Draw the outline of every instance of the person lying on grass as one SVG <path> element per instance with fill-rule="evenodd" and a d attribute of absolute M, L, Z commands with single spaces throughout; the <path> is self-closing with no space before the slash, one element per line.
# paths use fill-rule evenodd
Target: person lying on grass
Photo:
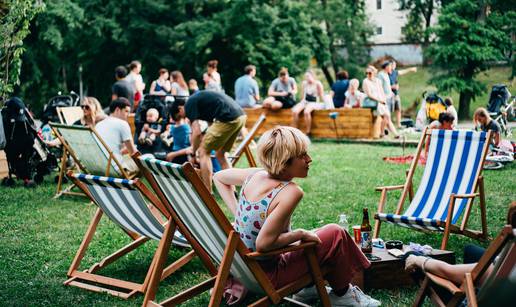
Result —
<path fill-rule="evenodd" d="M 350 284 L 353 275 L 369 267 L 370 263 L 347 232 L 335 224 L 330 224 L 313 231 L 301 229 L 291 230 L 290 223 L 291 216 L 303 197 L 303 190 L 295 183 L 291 181 L 295 178 L 303 178 L 307 177 L 312 159 L 308 153 L 309 139 L 300 130 L 291 127 L 279 126 L 264 133 L 258 143 L 257 149 L 258 159 L 265 168 L 229 169 L 215 173 L 214 182 L 221 196 L 235 216 L 235 227 L 246 246 L 253 251 L 264 252 L 280 248 L 299 241 L 311 241 L 319 243 L 315 249 L 320 266 L 329 266 L 333 268 L 325 277 L 332 289 L 329 294 L 332 306 L 380 306 L 380 302 L 366 295 L 357 287 Z M 263 260 L 260 263 L 272 283 L 278 288 L 296 280 L 310 271 L 303 251 L 295 251 L 282 254 L 276 258 Z M 295 300 L 307 302 L 318 297 L 315 287 L 304 289 L 294 296 Z M 235 196 L 234 185 L 241 186 L 238 202 Z"/>

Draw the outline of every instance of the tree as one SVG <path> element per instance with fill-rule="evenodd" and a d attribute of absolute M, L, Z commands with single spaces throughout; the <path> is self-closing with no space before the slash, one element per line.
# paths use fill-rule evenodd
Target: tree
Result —
<path fill-rule="evenodd" d="M 14 90 L 14 86 L 19 83 L 19 79 L 21 63 L 21 57 L 25 50 L 23 46 L 23 41 L 29 33 L 29 26 L 32 19 L 40 12 L 44 9 L 44 5 L 40 1 L 20 0 L 8 0 L 0 5 L 0 100 L 1 101 L 5 100 Z"/>
<path fill-rule="evenodd" d="M 398 0 L 400 6 L 400 10 L 404 11 L 408 11 L 407 22 L 405 26 L 402 30 L 404 36 L 404 40 L 409 43 L 421 43 L 426 46 L 430 41 L 430 32 L 431 20 L 438 7 L 444 1 L 438 0 Z"/>
<path fill-rule="evenodd" d="M 322 69 L 329 84 L 333 84 L 333 78 L 330 72 L 330 68 L 335 72 L 345 68 L 348 70 L 351 76 L 357 76 L 362 70 L 369 60 L 369 50 L 368 46 L 370 37 L 373 33 L 373 27 L 368 23 L 368 18 L 365 12 L 365 2 L 361 0 L 321 0 L 320 4 L 316 3 L 312 9 L 315 12 L 321 12 L 313 17 L 319 22 L 323 24 L 323 28 L 314 33 L 317 43 L 313 50 L 317 60 Z"/>
<path fill-rule="evenodd" d="M 435 75 L 430 81 L 442 91 L 450 91 L 455 90 L 460 93 L 459 104 L 459 119 L 469 118 L 469 111 L 470 102 L 484 89 L 484 85 L 474 78 L 478 73 L 489 68 L 490 63 L 504 59 L 504 51 L 512 48 L 511 36 L 504 29 L 503 23 L 509 21 L 511 16 L 514 17 L 513 13 L 500 11 L 493 6 L 489 15 L 486 3 L 481 4 L 475 1 L 465 0 L 456 0 L 444 7 L 439 17 L 438 24 L 433 31 L 436 36 L 436 42 L 427 47 L 426 54 L 432 61 L 432 66 L 435 70 Z"/>

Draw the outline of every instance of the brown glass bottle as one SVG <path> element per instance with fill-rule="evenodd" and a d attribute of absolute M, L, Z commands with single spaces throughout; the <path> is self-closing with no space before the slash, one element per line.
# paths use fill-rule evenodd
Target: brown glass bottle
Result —
<path fill-rule="evenodd" d="M 364 207 L 363 212 L 363 220 L 361 226 L 361 249 L 363 253 L 372 253 L 372 239 L 371 232 L 372 228 L 369 222 L 368 209 Z"/>

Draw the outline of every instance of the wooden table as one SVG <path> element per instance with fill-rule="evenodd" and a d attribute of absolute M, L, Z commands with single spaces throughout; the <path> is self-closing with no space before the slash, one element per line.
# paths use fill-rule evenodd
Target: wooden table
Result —
<path fill-rule="evenodd" d="M 370 268 L 355 276 L 352 283 L 363 289 L 386 289 L 404 287 L 409 286 L 414 284 L 414 280 L 410 276 L 404 269 L 403 261 L 388 254 L 387 249 L 373 248 L 373 254 L 381 258 L 381 261 L 370 262 L 372 264 Z M 430 257 L 447 262 L 451 264 L 455 264 L 455 253 L 452 251 L 440 250 L 434 249 Z M 407 246 L 404 246 L 404 250 L 407 250 Z"/>

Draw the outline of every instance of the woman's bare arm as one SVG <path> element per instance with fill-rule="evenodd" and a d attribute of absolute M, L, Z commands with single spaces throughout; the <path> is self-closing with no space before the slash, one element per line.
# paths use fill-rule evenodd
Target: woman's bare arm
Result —
<path fill-rule="evenodd" d="M 213 177 L 213 181 L 221 197 L 234 215 L 236 212 L 237 200 L 235 196 L 235 186 L 241 186 L 248 177 L 260 170 L 257 168 L 252 168 L 244 169 L 232 168 L 230 169 L 222 170 L 216 173 Z"/>

